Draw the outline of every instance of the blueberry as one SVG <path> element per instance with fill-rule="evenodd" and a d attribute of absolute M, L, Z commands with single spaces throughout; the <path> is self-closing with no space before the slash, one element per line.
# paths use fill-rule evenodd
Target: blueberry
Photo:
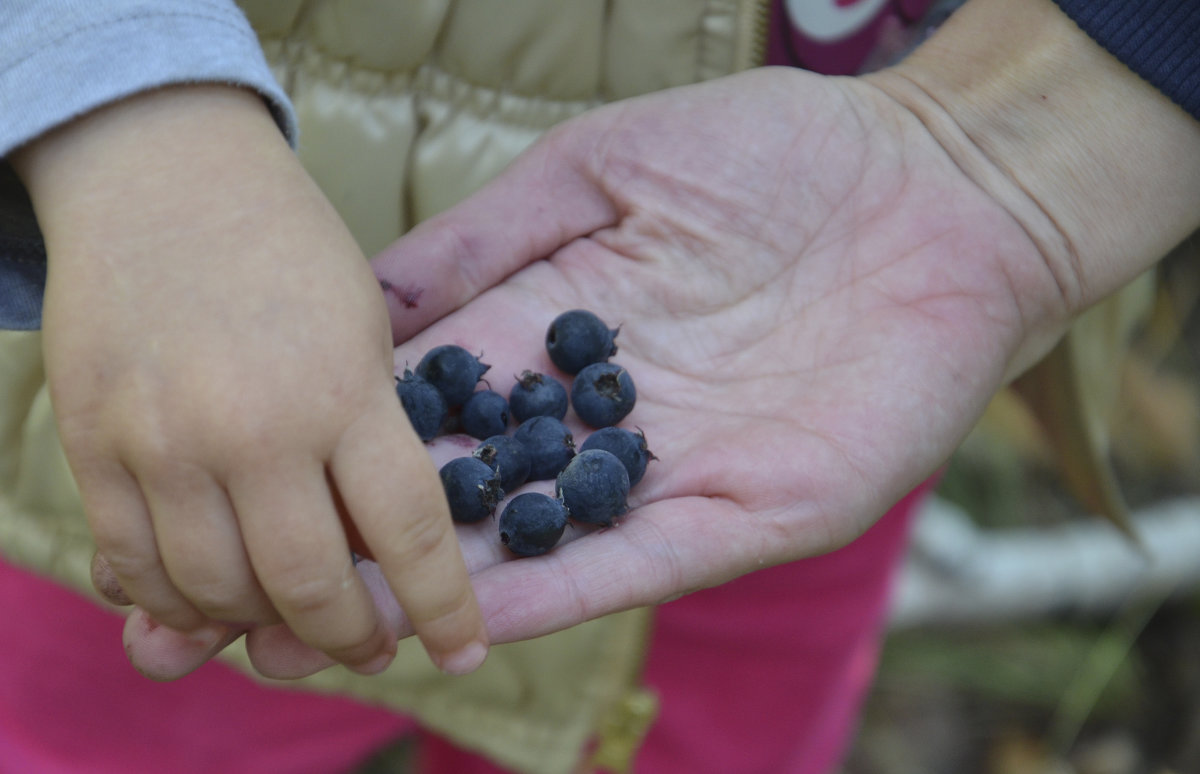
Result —
<path fill-rule="evenodd" d="M 610 452 L 624 464 L 629 477 L 629 483 L 631 488 L 637 484 L 643 476 L 650 460 L 657 459 L 649 449 L 644 435 L 641 431 L 635 432 L 622 428 L 609 426 L 598 430 L 590 434 L 580 446 L 580 452 L 595 449 L 600 449 Z"/>
<path fill-rule="evenodd" d="M 579 373 L 584 367 L 593 363 L 604 362 L 618 350 L 614 343 L 618 330 L 609 328 L 598 316 L 587 310 L 577 309 L 561 313 L 549 326 L 546 335 L 546 347 L 551 360 L 560 370 L 573 375 Z"/>
<path fill-rule="evenodd" d="M 422 441 L 429 441 L 437 435 L 447 415 L 448 409 L 445 399 L 441 393 L 435 386 L 406 369 L 403 377 L 397 381 L 395 389 L 398 397 L 415 431 Z"/>
<path fill-rule="evenodd" d="M 484 462 L 474 457 L 459 457 L 449 461 L 440 469 L 439 473 L 454 522 L 471 523 L 477 522 L 493 514 L 497 505 L 504 497 L 499 474 Z"/>
<path fill-rule="evenodd" d="M 547 375 L 526 370 L 521 374 L 509 395 L 509 405 L 514 418 L 518 423 L 535 416 L 551 416 L 560 420 L 565 417 L 568 407 L 568 394 L 561 382 Z"/>
<path fill-rule="evenodd" d="M 473 451 L 472 455 L 489 465 L 500 474 L 502 488 L 507 494 L 514 491 L 528 480 L 531 465 L 529 453 L 522 443 L 512 436 L 502 435 L 495 435 L 486 439 Z"/>
<path fill-rule="evenodd" d="M 572 434 L 562 421 L 552 417 L 538 416 L 527 420 L 519 425 L 512 436 L 529 451 L 531 466 L 528 480 L 553 480 L 557 475 L 576 454 Z"/>
<path fill-rule="evenodd" d="M 441 391 L 449 407 L 454 408 L 462 406 L 470 397 L 482 376 L 491 367 L 481 361 L 459 345 L 440 345 L 430 350 L 422 357 L 415 370 L 416 375 L 431 383 Z"/>
<path fill-rule="evenodd" d="M 614 363 L 595 363 L 584 368 L 576 378 L 571 390 L 571 402 L 579 418 L 594 429 L 616 425 L 632 411 L 636 400 L 636 388 L 626 369 Z"/>
<path fill-rule="evenodd" d="M 509 405 L 507 400 L 500 394 L 491 390 L 481 390 L 473 393 L 463 405 L 460 417 L 461 429 L 466 433 L 478 439 L 485 439 L 494 435 L 502 435 L 507 431 L 509 416 Z"/>
<path fill-rule="evenodd" d="M 612 525 L 613 519 L 628 511 L 627 498 L 630 487 L 629 478 L 624 465 L 615 455 L 600 448 L 578 453 L 557 477 L 555 488 L 556 494 L 566 507 L 570 518 L 581 522 L 606 526 Z"/>
<path fill-rule="evenodd" d="M 567 522 L 567 512 L 562 503 L 554 498 L 538 492 L 529 492 L 514 497 L 506 506 L 499 517 L 499 531 L 501 542 L 511 551 L 520 556 L 536 556 L 546 553 L 556 545 L 564 532 Z"/>

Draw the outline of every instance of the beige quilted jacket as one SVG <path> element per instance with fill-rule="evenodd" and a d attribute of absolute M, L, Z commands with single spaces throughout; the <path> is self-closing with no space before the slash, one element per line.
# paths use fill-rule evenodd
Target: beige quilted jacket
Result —
<path fill-rule="evenodd" d="M 766 0 L 410 0 L 386 3 L 369 0 L 245 0 L 241 3 L 299 116 L 299 156 L 347 222 L 367 256 L 375 253 L 418 221 L 453 204 L 488 180 L 549 126 L 602 102 L 727 74 L 760 63 L 766 35 Z M 637 686 L 650 612 L 643 609 L 601 619 L 536 641 L 495 647 L 481 671 L 464 678 L 446 678 L 433 668 L 415 640 L 403 643 L 394 665 L 381 676 L 366 678 L 338 668 L 299 682 L 302 689 L 348 693 L 416 715 L 423 724 L 511 769 L 530 774 L 563 774 L 597 765 L 606 770 L 622 769 L 653 716 L 654 698 Z M 56 433 L 42 374 L 39 332 L 0 331 L 0 395 L 8 409 L 0 415 L 0 542 L 5 557 L 47 573 L 88 594 L 92 543 Z M 245 653 L 234 647 L 226 658 L 249 671 Z"/>

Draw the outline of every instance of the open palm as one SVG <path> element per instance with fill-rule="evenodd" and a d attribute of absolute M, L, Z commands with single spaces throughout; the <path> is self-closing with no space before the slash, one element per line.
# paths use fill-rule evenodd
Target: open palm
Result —
<path fill-rule="evenodd" d="M 590 531 L 569 527 L 564 543 L 544 557 L 516 560 L 500 545 L 494 521 L 458 529 L 493 643 L 530 638 L 609 613 L 669 599 L 760 568 L 828 551 L 851 541 L 946 459 L 1012 371 L 1033 325 L 1064 314 L 1043 257 L 1009 212 L 962 172 L 913 116 L 868 82 L 766 69 L 604 107 L 557 128 L 469 201 L 426 222 L 374 259 L 392 313 L 398 371 L 436 344 L 461 343 L 493 366 L 486 379 L 502 393 L 525 368 L 555 373 L 542 346 L 545 327 L 562 310 L 583 307 L 620 329 L 616 357 L 638 383 L 638 404 L 623 425 L 642 429 L 658 459 L 631 495 L 632 511 L 614 528 Z M 301 674 L 327 664 L 278 627 L 251 632 L 248 644 L 259 670 L 280 676 Z M 401 637 L 410 630 L 373 564 L 360 565 Z M 429 445 L 438 462 L 471 449 L 452 436 Z M 589 431 L 576 423 L 576 442 Z"/>

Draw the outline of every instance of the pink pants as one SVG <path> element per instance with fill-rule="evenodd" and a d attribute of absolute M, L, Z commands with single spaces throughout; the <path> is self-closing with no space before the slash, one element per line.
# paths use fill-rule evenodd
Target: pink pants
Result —
<path fill-rule="evenodd" d="M 242 774 L 331 774 L 350 771 L 384 745 L 418 729 L 410 719 L 350 700 L 264 686 L 222 664 L 210 663 L 177 683 L 159 684 L 143 678 L 129 666 L 121 646 L 122 620 L 69 591 L 8 564 L 0 566 L 0 774 Z M 873 674 L 890 581 L 903 550 L 910 514 L 920 495 L 904 500 L 854 544 L 828 555 L 762 571 L 662 606 L 657 613 L 645 680 L 660 694 L 661 712 L 637 761 L 636 772 L 822 774 L 833 769 L 847 745 L 857 709 Z M 429 735 L 423 746 L 421 769 L 429 774 L 491 774 L 502 771 Z"/>

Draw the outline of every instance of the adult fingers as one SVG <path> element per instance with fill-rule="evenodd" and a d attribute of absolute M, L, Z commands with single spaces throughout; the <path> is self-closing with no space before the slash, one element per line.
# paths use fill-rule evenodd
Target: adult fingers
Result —
<path fill-rule="evenodd" d="M 390 394 L 380 410 L 353 425 L 331 457 L 330 467 L 343 501 L 430 657 L 444 671 L 458 674 L 475 670 L 487 655 L 488 638 L 460 549 L 439 477 L 424 446 L 419 442 Z"/>
<path fill-rule="evenodd" d="M 131 664 L 146 677 L 160 682 L 178 679 L 194 671 L 235 641 L 247 630 L 243 627 L 217 624 L 192 633 L 182 632 L 160 625 L 143 609 L 135 608 L 127 618 L 123 633 L 123 644 Z"/>
<path fill-rule="evenodd" d="M 246 646 L 251 663 L 262 676 L 274 679 L 299 679 L 326 669 L 334 663 L 329 657 L 305 644 L 284 624 L 257 628 L 247 633 Z M 356 566 L 388 627 L 400 639 L 410 636 L 414 633 L 413 627 L 398 602 L 378 564 L 365 559 Z M 473 573 L 504 559 L 512 559 L 511 555 L 505 555 L 495 532 L 495 524 L 489 522 L 485 524 L 459 525 L 455 528 L 468 570 Z"/>
<path fill-rule="evenodd" d="M 763 531 L 747 521 L 753 518 L 734 504 L 717 498 L 689 497 L 649 504 L 628 514 L 617 526 L 597 531 L 558 547 L 546 556 L 501 563 L 478 574 L 476 581 L 481 606 L 495 643 L 531 639 L 615 612 L 667 601 L 692 591 L 720 584 L 751 569 L 778 561 L 779 554 Z"/>
<path fill-rule="evenodd" d="M 516 559 L 502 549 L 492 530 L 460 529 L 468 561 L 476 569 L 473 578 L 492 642 L 512 642 L 548 634 L 603 615 L 672 599 L 686 592 L 718 584 L 757 566 L 753 556 L 778 558 L 761 531 L 747 527 L 747 514 L 731 503 L 717 499 L 690 497 L 646 505 L 630 513 L 615 527 L 590 531 L 573 527 L 553 552 L 539 557 Z M 277 679 L 295 679 L 316 673 L 332 664 L 326 656 L 302 643 L 285 625 L 254 630 L 247 637 L 247 649 L 254 667 L 264 676 Z M 407 636 L 414 630 L 373 562 L 362 562 L 359 567 L 382 613 L 399 636 Z M 681 527 L 693 537 L 680 537 L 675 533 Z"/>
<path fill-rule="evenodd" d="M 270 456 L 259 465 L 230 477 L 228 490 L 238 518 L 244 543 L 255 573 L 280 615 L 302 640 L 355 670 L 370 673 L 383 669 L 395 653 L 395 638 L 383 625 L 357 572 L 336 509 L 325 468 L 319 461 Z"/>
<path fill-rule="evenodd" d="M 262 677 L 283 680 L 300 679 L 333 666 L 336 662 L 323 652 L 306 644 L 284 623 L 245 629 L 231 625 L 214 639 L 194 636 L 157 625 L 141 608 L 134 610 L 127 620 L 124 632 L 124 646 L 130 660 L 139 671 L 155 680 L 166 681 L 183 677 L 216 655 L 245 631 L 247 653 L 251 664 Z M 389 630 L 400 638 L 410 636 L 413 631 L 378 565 L 372 561 L 361 561 L 356 566 Z M 104 566 L 102 556 L 98 554 L 94 566 Z"/>
<path fill-rule="evenodd" d="M 546 556 L 506 561 L 492 565 L 494 536 L 470 532 L 467 538 L 476 537 L 473 563 L 483 564 L 475 577 L 482 609 L 495 642 L 510 642 L 548 634 L 606 614 L 673 599 L 687 592 L 717 584 L 753 568 L 755 555 L 779 559 L 761 530 L 750 528 L 744 520 L 751 517 L 730 502 L 700 497 L 690 497 L 646 505 L 629 514 L 617 527 L 577 534 Z M 305 644 L 285 624 L 255 629 L 247 634 L 247 650 L 254 666 L 265 678 L 296 679 L 321 671 L 334 663 L 329 657 Z M 145 624 L 131 621 L 125 635 L 140 634 L 137 649 L 130 652 L 140 670 L 162 675 L 167 664 L 178 671 L 190 655 L 204 653 L 200 644 L 191 644 L 178 633 L 144 632 Z M 358 568 L 381 613 L 400 636 L 406 636 L 413 630 L 377 565 L 364 561 Z M 814 522 L 813 533 L 822 529 Z"/>
<path fill-rule="evenodd" d="M 327 655 L 304 644 L 284 623 L 272 626 L 256 628 L 246 634 L 246 649 L 251 663 L 258 673 L 267 678 L 290 680 L 310 676 L 335 664 Z M 372 561 L 360 561 L 357 568 L 388 628 L 400 637 L 412 635 L 412 630 L 378 565 Z"/>
<path fill-rule="evenodd" d="M 615 223 L 619 213 L 598 182 L 592 164 L 604 135 L 596 131 L 573 131 L 578 122 L 568 122 L 536 143 L 488 185 L 453 208 L 427 220 L 378 254 L 371 263 L 384 291 L 392 323 L 393 339 L 399 343 L 532 261 L 546 257 L 571 240 Z"/>

